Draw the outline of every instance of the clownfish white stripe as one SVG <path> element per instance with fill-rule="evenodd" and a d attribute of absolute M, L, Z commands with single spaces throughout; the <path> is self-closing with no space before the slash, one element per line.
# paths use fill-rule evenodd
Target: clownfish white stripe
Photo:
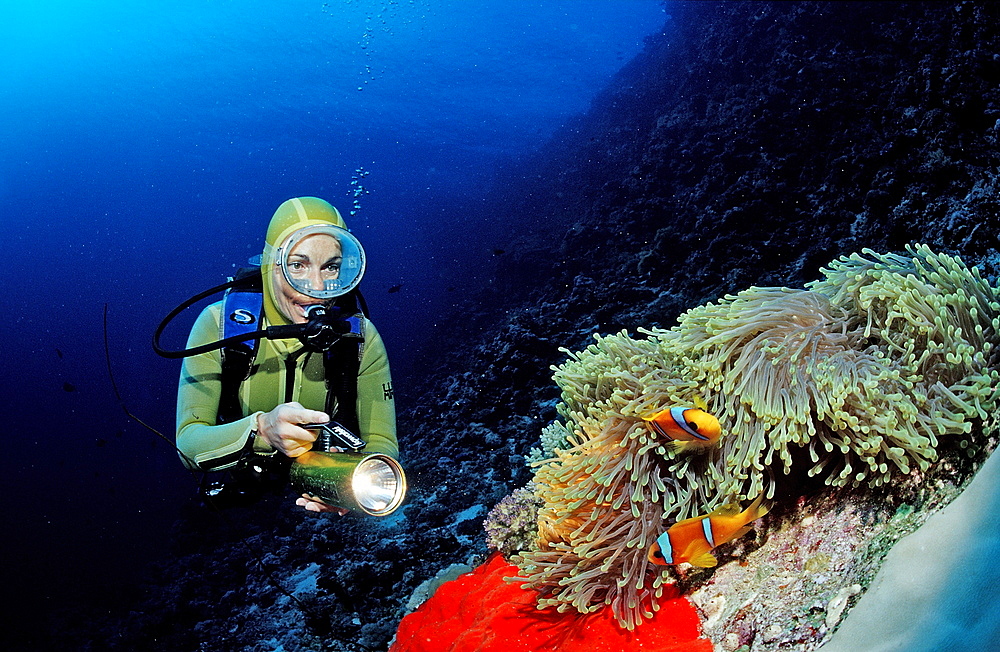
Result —
<path fill-rule="evenodd" d="M 714 548 L 716 546 L 712 529 L 711 521 L 710 517 L 705 516 L 702 520 L 702 529 L 706 540 L 711 548 Z"/>
<path fill-rule="evenodd" d="M 673 549 L 670 537 L 669 530 L 664 532 L 658 537 L 656 541 L 659 547 L 662 556 L 666 564 L 673 564 Z"/>

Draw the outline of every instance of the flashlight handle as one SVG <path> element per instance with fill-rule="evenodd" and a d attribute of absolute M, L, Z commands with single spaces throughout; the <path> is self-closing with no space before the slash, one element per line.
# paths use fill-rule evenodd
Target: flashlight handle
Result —
<path fill-rule="evenodd" d="M 332 421 L 327 423 L 311 424 L 298 424 L 303 428 L 311 430 L 318 430 L 317 443 L 317 450 L 326 452 L 331 448 L 342 448 L 356 453 L 366 447 L 367 443 L 338 422 Z"/>

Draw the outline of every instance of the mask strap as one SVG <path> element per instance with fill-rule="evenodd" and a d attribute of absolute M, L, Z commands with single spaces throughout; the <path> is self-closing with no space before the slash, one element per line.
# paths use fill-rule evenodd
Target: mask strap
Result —
<path fill-rule="evenodd" d="M 278 249 L 269 243 L 265 242 L 265 244 L 261 260 L 262 265 L 268 264 L 272 264 L 275 262 L 276 256 Z"/>

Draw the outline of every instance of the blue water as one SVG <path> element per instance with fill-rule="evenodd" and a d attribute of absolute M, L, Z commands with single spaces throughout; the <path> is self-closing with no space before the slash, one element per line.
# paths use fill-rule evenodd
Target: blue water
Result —
<path fill-rule="evenodd" d="M 511 232 L 531 224 L 534 216 L 513 216 L 480 204 L 495 175 L 543 146 L 566 121 L 583 112 L 612 76 L 641 49 L 644 38 L 665 28 L 665 8 L 659 0 L 465 1 L 176 0 L 168 3 L 37 1 L 0 7 L 0 242 L 4 242 L 0 333 L 5 371 L 2 485 L 4 500 L 4 600 L 22 622 L 80 601 L 98 604 L 141 575 L 146 563 L 165 553 L 171 523 L 193 489 L 168 445 L 126 419 L 111 390 L 103 353 L 102 310 L 107 303 L 112 361 L 128 407 L 171 436 L 178 363 L 156 358 L 148 342 L 159 319 L 182 299 L 221 280 L 259 250 L 266 222 L 279 202 L 296 195 L 320 195 L 340 207 L 370 255 L 364 290 L 388 346 L 402 394 L 420 376 L 409 354 L 457 299 L 445 289 L 462 283 L 452 275 L 503 246 Z M 182 323 L 167 344 L 179 344 L 187 325 Z"/>

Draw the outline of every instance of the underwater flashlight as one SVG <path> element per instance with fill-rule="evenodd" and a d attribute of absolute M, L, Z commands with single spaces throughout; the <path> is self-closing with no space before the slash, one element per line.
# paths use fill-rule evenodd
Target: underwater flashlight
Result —
<path fill-rule="evenodd" d="M 403 467 L 392 457 L 379 453 L 331 453 L 311 451 L 293 459 L 290 469 L 290 481 L 297 489 L 330 505 L 361 511 L 374 516 L 385 516 L 396 510 L 405 496 L 407 485 Z"/>

